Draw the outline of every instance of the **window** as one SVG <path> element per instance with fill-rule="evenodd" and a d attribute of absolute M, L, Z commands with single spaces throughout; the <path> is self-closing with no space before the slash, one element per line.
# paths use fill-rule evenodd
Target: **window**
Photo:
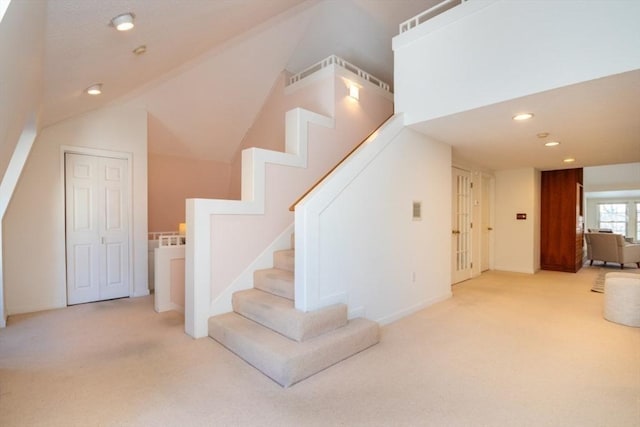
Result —
<path fill-rule="evenodd" d="M 603 203 L 598 205 L 599 215 L 599 229 L 611 229 L 614 233 L 626 236 L 627 226 L 627 203 Z"/>

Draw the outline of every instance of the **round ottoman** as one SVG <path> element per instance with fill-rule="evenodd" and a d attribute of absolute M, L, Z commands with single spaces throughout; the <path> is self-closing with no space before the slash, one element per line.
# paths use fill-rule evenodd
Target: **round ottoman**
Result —
<path fill-rule="evenodd" d="M 635 327 L 640 327 L 640 274 L 613 272 L 606 274 L 605 278 L 604 297 L 604 316 L 606 320 L 625 325 Z"/>

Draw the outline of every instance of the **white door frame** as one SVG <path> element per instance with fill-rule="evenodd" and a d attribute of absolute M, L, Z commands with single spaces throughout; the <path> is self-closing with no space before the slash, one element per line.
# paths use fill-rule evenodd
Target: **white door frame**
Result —
<path fill-rule="evenodd" d="M 493 234 L 495 213 L 495 176 L 481 172 L 480 183 L 482 193 L 481 204 L 482 210 L 480 227 L 484 227 L 485 225 L 491 228 L 486 235 L 488 237 L 488 241 L 484 242 L 485 238 L 484 230 L 480 230 L 481 248 L 481 252 L 484 251 L 484 248 L 488 248 L 488 270 L 494 270 L 494 240 L 495 232 Z M 488 204 L 487 208 L 489 212 L 488 218 L 484 218 L 485 207 L 484 203 Z M 480 259 L 479 263 L 481 267 L 480 270 L 482 270 L 482 262 Z M 488 184 L 486 188 L 485 187 L 484 183 Z M 484 194 L 487 189 L 488 194 Z"/>
<path fill-rule="evenodd" d="M 134 297 L 134 269 L 135 267 L 134 260 L 133 217 L 133 157 L 132 153 L 90 148 L 86 147 L 60 145 L 60 164 L 61 184 L 60 193 L 64 207 L 66 195 L 65 192 L 65 154 L 69 153 L 102 157 L 107 157 L 127 160 L 128 178 L 128 201 L 129 206 L 128 210 L 129 220 L 128 228 L 129 242 L 129 297 Z M 66 288 L 68 280 L 66 268 L 66 209 L 61 225 L 65 231 L 65 265 L 64 272 L 65 294 L 66 305 L 68 305 L 68 297 L 66 292 Z"/>

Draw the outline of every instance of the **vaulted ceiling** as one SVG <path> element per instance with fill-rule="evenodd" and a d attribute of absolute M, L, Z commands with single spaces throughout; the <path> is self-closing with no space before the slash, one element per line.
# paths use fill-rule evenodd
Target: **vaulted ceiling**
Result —
<path fill-rule="evenodd" d="M 340 56 L 387 82 L 393 83 L 393 56 L 390 39 L 398 32 L 398 24 L 435 4 L 436 0 L 48 0 L 45 52 L 45 87 L 42 123 L 46 126 L 73 115 L 112 104 L 127 103 L 148 109 L 153 133 L 148 150 L 159 153 L 229 162 L 279 74 L 284 70 L 297 72 L 332 54 Z M 135 28 L 127 32 L 119 32 L 109 25 L 112 18 L 127 11 L 135 14 Z M 103 83 L 103 94 L 98 97 L 87 96 L 84 89 L 95 83 Z M 141 45 L 147 46 L 145 54 L 135 55 L 132 50 Z"/>
<path fill-rule="evenodd" d="M 297 72 L 332 54 L 340 56 L 387 82 L 393 83 L 393 54 L 390 40 L 397 34 L 399 23 L 437 4 L 440 0 L 47 0 L 45 40 L 43 125 L 47 126 L 68 117 L 113 104 L 129 104 L 148 109 L 155 134 L 148 149 L 161 153 L 229 162 L 278 75 L 284 69 Z M 640 161 L 640 122 L 636 119 L 640 106 L 640 76 L 637 71 L 544 93 L 434 120 L 424 127 L 426 133 L 453 146 L 456 158 L 496 170 L 517 167 L 558 168 L 567 167 L 557 160 L 564 156 L 580 156 L 583 166 Z M 502 120 L 509 111 L 520 108 L 537 111 L 536 121 L 515 128 Z M 131 32 L 119 33 L 109 26 L 110 18 L 125 12 L 136 14 L 136 26 Z M 543 148 L 536 134 L 549 131 L 551 138 L 563 139 L 563 145 L 552 149 Z M 97 82 L 103 83 L 103 94 L 98 97 L 88 97 L 83 90 Z M 142 44 L 148 49 L 142 56 L 131 51 Z"/>

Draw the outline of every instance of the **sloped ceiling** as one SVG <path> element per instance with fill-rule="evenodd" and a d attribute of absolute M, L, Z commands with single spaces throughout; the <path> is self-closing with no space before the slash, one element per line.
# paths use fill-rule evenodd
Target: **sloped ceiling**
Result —
<path fill-rule="evenodd" d="M 393 58 L 391 40 L 401 22 L 432 6 L 436 0 L 67 0 L 49 0 L 47 15 L 43 120 L 45 126 L 80 113 L 112 104 L 130 103 L 148 109 L 150 116 L 150 151 L 163 154 L 230 162 L 278 75 L 284 70 L 297 72 L 332 54 L 336 54 L 391 84 L 393 77 Z M 136 28 L 121 34 L 108 25 L 111 18 L 125 12 L 136 14 Z M 103 83 L 103 95 L 91 97 L 83 93 L 86 87 L 98 82 Z M 146 54 L 135 56 L 131 50 L 141 45 L 147 45 Z"/>

